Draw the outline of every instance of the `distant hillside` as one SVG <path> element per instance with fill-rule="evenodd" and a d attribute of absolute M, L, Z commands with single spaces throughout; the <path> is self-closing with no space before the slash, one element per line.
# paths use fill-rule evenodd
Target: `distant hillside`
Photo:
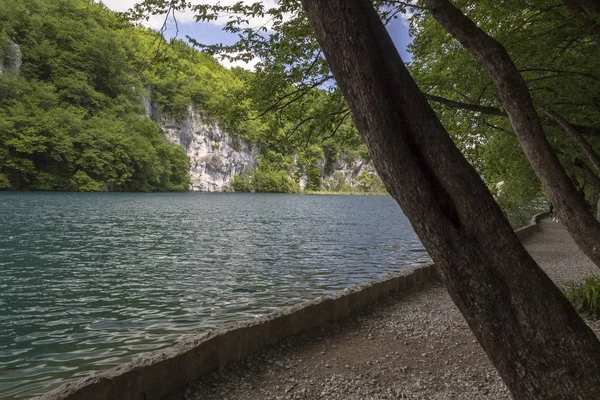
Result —
<path fill-rule="evenodd" d="M 189 117 L 190 106 L 199 111 L 206 123 L 216 123 L 231 136 L 260 149 L 252 168 L 230 182 L 238 190 L 275 191 L 317 190 L 323 187 L 323 179 L 335 172 L 335 165 L 352 163 L 359 158 L 365 166 L 370 160 L 363 143 L 350 121 L 336 127 L 336 136 L 331 134 L 332 127 L 306 124 L 306 115 L 328 106 L 329 94 L 319 89 L 290 106 L 296 112 L 286 113 L 286 120 L 274 113 L 262 113 L 269 106 L 259 100 L 274 82 L 261 81 L 262 77 L 240 69 L 228 70 L 210 55 L 195 50 L 182 41 L 167 42 L 154 31 L 135 25 L 93 0 L 3 0 L 0 4 L 0 190 L 137 191 L 167 191 L 188 190 L 190 183 L 190 161 L 183 148 L 164 139 L 165 129 L 159 124 L 166 115 L 169 120 L 182 121 Z M 360 167 L 353 176 L 339 175 L 325 186 L 329 189 L 352 190 Z M 372 167 L 360 180 L 361 190 L 368 190 L 373 171 Z"/>

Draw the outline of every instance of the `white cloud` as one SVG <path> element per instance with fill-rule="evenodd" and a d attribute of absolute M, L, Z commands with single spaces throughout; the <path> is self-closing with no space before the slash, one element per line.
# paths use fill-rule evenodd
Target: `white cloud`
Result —
<path fill-rule="evenodd" d="M 123 12 L 132 8 L 136 3 L 140 3 L 142 0 L 100 0 L 109 8 L 115 11 Z M 189 2 L 193 5 L 204 4 L 209 4 L 213 5 L 219 3 L 224 6 L 230 6 L 235 4 L 240 0 L 193 0 Z M 195 23 L 195 13 L 190 10 L 176 13 L 176 17 L 179 23 Z M 165 16 L 151 16 L 149 21 L 145 22 L 144 24 L 154 29 L 160 29 L 164 22 Z M 269 26 L 270 16 L 258 18 L 249 18 L 250 26 L 256 27 L 264 25 Z M 220 26 L 224 26 L 230 18 L 226 16 L 224 16 L 208 23 Z M 267 9 L 277 6 L 277 0 L 267 0 L 262 2 Z M 246 4 L 253 4 L 257 0 L 241 0 Z"/>
<path fill-rule="evenodd" d="M 126 11 L 132 7 L 136 2 L 135 0 L 101 0 L 101 2 L 105 4 L 108 8 L 112 9 L 112 10 L 121 12 Z"/>
<path fill-rule="evenodd" d="M 407 8 L 406 13 L 402 13 L 400 14 L 400 18 L 402 22 L 406 27 L 410 27 L 410 19 L 414 14 L 414 10 L 411 8 Z"/>
<path fill-rule="evenodd" d="M 136 4 L 141 2 L 141 0 L 99 0 L 103 3 L 110 9 L 114 11 L 123 12 L 127 11 L 133 7 Z M 143 24 L 153 29 L 158 30 L 163 27 L 165 20 L 165 15 L 152 15 L 148 21 L 143 21 Z M 177 12 L 176 16 L 178 23 L 195 23 L 194 13 L 190 11 L 186 11 L 184 12 Z M 194 4 L 200 3 L 198 0 Z"/>
<path fill-rule="evenodd" d="M 251 60 L 247 62 L 241 60 L 231 61 L 227 59 L 222 59 L 219 57 L 217 57 L 218 61 L 225 67 L 229 69 L 236 67 L 240 67 L 250 71 L 254 71 L 257 64 L 261 61 L 260 58 L 256 57 Z"/>
<path fill-rule="evenodd" d="M 135 4 L 140 2 L 140 0 L 101 0 L 109 9 L 120 12 L 124 12 L 132 8 Z M 227 68 L 240 67 L 254 72 L 255 67 L 261 60 L 256 57 L 248 62 L 239 60 L 235 61 L 218 58 L 219 62 Z M 144 25 L 156 30 L 162 29 L 165 21 L 165 15 L 153 15 L 148 21 L 144 21 Z M 195 13 L 191 11 L 185 11 L 174 14 L 179 24 L 184 24 L 195 23 Z M 192 0 L 191 5 L 204 4 L 215 4 L 220 3 L 221 5 L 228 6 L 236 4 L 239 0 Z M 250 26 L 256 27 L 265 25 L 269 28 L 270 16 L 258 18 L 252 18 L 249 20 Z M 225 25 L 229 19 L 226 15 L 208 23 L 221 27 Z M 263 2 L 266 9 L 277 6 L 277 0 L 267 0 Z M 247 4 L 253 4 L 257 0 L 242 0 Z"/>

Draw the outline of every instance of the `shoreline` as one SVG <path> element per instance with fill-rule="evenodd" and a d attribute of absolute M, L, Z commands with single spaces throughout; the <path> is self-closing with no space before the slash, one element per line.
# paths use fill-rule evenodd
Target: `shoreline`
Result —
<path fill-rule="evenodd" d="M 127 399 L 143 394 L 146 399 L 192 400 L 225 398 L 234 399 L 264 399 L 268 398 L 305 399 L 320 398 L 324 399 L 369 398 L 397 398 L 401 396 L 424 398 L 505 399 L 508 393 L 444 288 L 437 279 L 433 264 L 418 268 L 392 284 L 389 278 L 380 280 L 296 306 L 260 321 L 239 324 L 227 330 L 191 337 L 171 348 L 145 355 L 132 362 L 61 387 L 45 395 L 40 399 Z M 569 280 L 579 280 L 597 270 L 578 249 L 562 225 L 551 222 L 542 213 L 534 217 L 531 224 L 516 231 L 533 257 L 559 286 Z M 356 390 L 357 397 L 347 397 L 349 390 Z M 592 323 L 595 332 L 600 332 L 600 323 Z M 401 387 L 390 383 L 398 380 L 402 383 Z"/>

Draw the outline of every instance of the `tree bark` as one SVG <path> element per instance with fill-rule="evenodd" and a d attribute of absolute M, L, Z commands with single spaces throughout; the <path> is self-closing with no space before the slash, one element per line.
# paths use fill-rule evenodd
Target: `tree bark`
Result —
<path fill-rule="evenodd" d="M 545 113 L 552 119 L 566 132 L 577 142 L 592 164 L 596 169 L 600 171 L 600 157 L 587 140 L 581 136 L 581 134 L 568 122 L 557 113 L 557 112 L 550 110 Z"/>
<path fill-rule="evenodd" d="M 574 0 L 578 3 L 584 8 L 594 13 L 599 14 L 600 14 L 600 2 L 597 0 Z"/>
<path fill-rule="evenodd" d="M 583 399 L 600 398 L 600 342 L 524 248 L 478 174 L 456 147 L 407 70 L 377 14 L 369 0 L 303 0 L 303 5 L 331 69 L 351 109 L 354 119 L 372 154 L 374 163 L 388 190 L 401 207 L 440 271 L 450 294 L 516 399 Z"/>
<path fill-rule="evenodd" d="M 586 164 L 580 159 L 576 158 L 573 163 L 573 165 L 581 169 L 585 180 L 590 182 L 599 189 L 600 187 L 600 177 Z M 596 204 L 596 219 L 600 220 L 600 196 Z"/>
<path fill-rule="evenodd" d="M 591 168 L 580 159 L 576 158 L 573 163 L 573 167 L 574 166 L 578 168 L 581 169 L 585 179 L 590 182 L 599 189 L 600 189 L 600 177 L 597 176 Z"/>
<path fill-rule="evenodd" d="M 575 124 L 571 124 L 575 129 L 582 134 L 593 136 L 600 136 L 600 128 L 595 127 L 591 126 L 587 126 Z"/>
<path fill-rule="evenodd" d="M 473 104 L 456 101 L 441 97 L 425 93 L 425 97 L 430 101 L 431 101 L 445 105 L 451 108 L 456 108 L 474 112 L 478 112 L 487 115 L 507 117 L 507 114 L 501 109 L 496 107 L 490 106 L 485 106 L 477 104 Z"/>
<path fill-rule="evenodd" d="M 429 9 L 433 17 L 468 50 L 481 62 L 494 81 L 511 123 L 525 154 L 543 185 L 561 220 L 577 244 L 596 265 L 600 268 L 600 223 L 595 218 L 584 199 L 579 194 L 547 140 L 526 84 L 504 47 L 484 32 L 451 3 L 447 0 L 423 0 L 423 4 Z"/>

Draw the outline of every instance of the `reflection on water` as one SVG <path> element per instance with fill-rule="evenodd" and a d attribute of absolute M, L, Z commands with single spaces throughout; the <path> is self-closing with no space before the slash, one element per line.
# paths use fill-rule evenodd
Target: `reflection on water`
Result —
<path fill-rule="evenodd" d="M 135 354 L 168 346 L 184 333 L 211 329 L 253 317 L 401 269 L 407 265 L 425 261 L 427 256 L 405 217 L 391 197 L 234 194 L 146 194 L 0 193 L 0 399 L 29 397 L 90 371 L 104 369 L 129 359 Z"/>

